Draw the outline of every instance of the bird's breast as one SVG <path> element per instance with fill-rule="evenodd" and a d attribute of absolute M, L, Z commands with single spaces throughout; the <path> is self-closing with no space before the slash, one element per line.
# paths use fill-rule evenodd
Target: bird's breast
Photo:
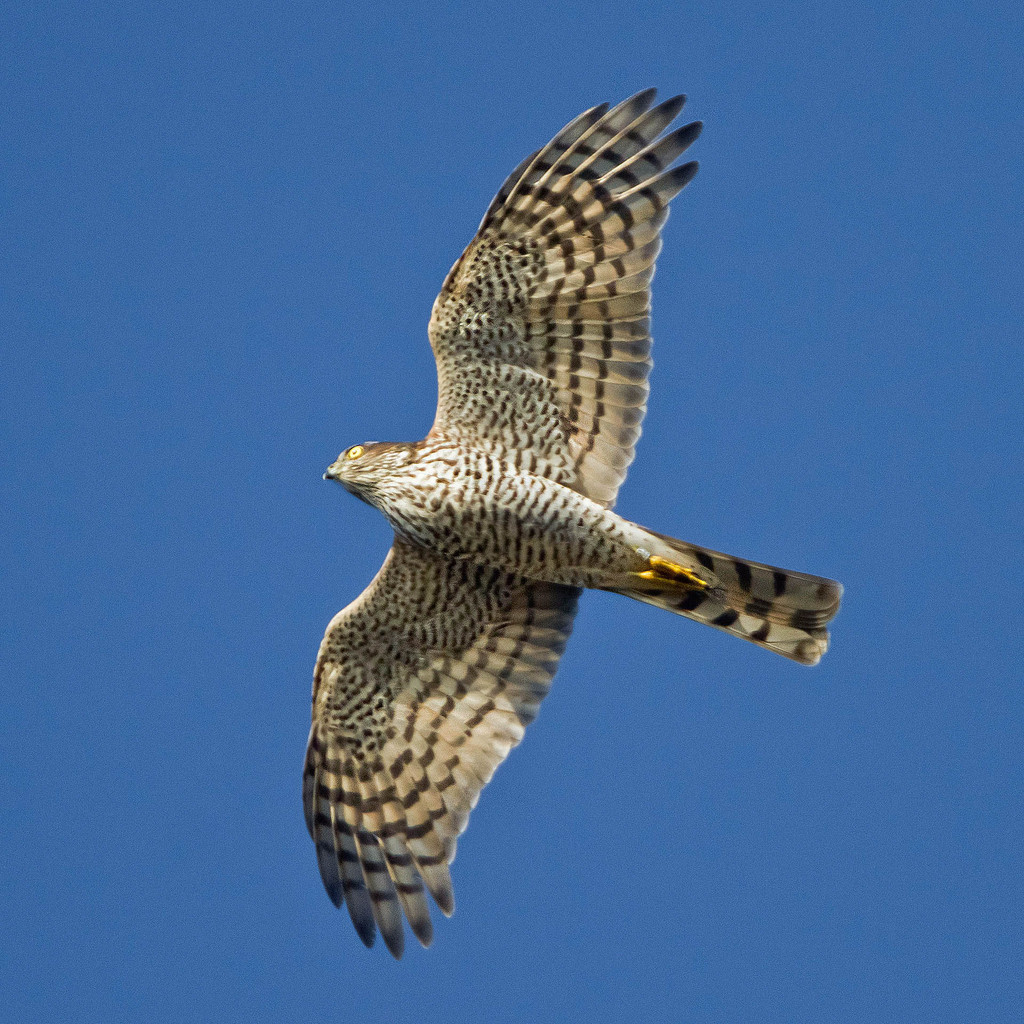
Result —
<path fill-rule="evenodd" d="M 593 585 L 594 573 L 632 562 L 636 555 L 629 542 L 627 523 L 611 511 L 557 482 L 527 473 L 494 456 L 469 451 L 462 457 L 420 461 L 382 489 L 380 507 L 397 531 L 411 541 L 448 558 L 469 559 L 527 577 L 577 585 Z"/>

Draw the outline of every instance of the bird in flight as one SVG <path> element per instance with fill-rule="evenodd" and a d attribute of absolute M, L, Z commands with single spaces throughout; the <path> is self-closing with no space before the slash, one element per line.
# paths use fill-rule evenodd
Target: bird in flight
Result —
<path fill-rule="evenodd" d="M 476 235 L 449 273 L 435 302 L 428 329 L 439 378 L 437 416 L 425 439 L 411 443 L 363 443 L 345 450 L 324 474 L 381 511 L 395 529 L 392 549 L 369 587 L 329 623 L 316 663 L 303 787 L 305 815 L 326 892 L 337 906 L 345 905 L 360 938 L 369 947 L 378 932 L 395 958 L 404 950 L 404 918 L 424 947 L 433 939 L 426 893 L 447 916 L 455 909 L 448 864 L 482 788 L 537 714 L 570 633 L 582 588 L 612 591 L 710 625 L 803 664 L 816 664 L 828 647 L 827 623 L 838 611 L 842 587 L 834 581 L 743 560 L 669 537 L 623 519 L 611 511 L 637 445 L 648 394 L 650 284 L 671 199 L 695 176 L 697 163 L 673 164 L 700 134 L 699 121 L 668 130 L 685 103 L 681 95 L 655 105 L 653 88 L 610 108 L 605 103 L 578 116 L 513 171 L 488 208 Z"/>

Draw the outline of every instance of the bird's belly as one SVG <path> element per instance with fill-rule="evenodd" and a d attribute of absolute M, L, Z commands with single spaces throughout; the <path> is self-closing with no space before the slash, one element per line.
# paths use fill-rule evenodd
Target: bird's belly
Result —
<path fill-rule="evenodd" d="M 520 472 L 487 475 L 471 471 L 435 480 L 395 515 L 388 515 L 397 529 L 412 541 L 451 558 L 465 558 L 534 579 L 570 585 L 595 586 L 610 573 L 635 570 L 638 565 L 636 527 L 595 502 L 554 481 Z"/>

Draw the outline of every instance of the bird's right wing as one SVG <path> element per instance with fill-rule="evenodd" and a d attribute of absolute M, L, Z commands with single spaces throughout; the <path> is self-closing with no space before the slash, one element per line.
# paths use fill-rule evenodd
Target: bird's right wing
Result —
<path fill-rule="evenodd" d="M 642 92 L 609 110 L 606 104 L 581 114 L 511 174 L 490 206 L 475 237 L 450 272 L 435 303 L 428 329 L 440 377 L 438 408 L 432 432 L 505 457 L 525 459 L 528 471 L 555 479 L 610 507 L 632 461 L 648 396 L 650 284 L 670 201 L 694 177 L 697 163 L 670 166 L 700 133 L 696 122 L 662 134 L 684 106 L 681 95 L 652 107 L 654 89 Z"/>
<path fill-rule="evenodd" d="M 503 758 L 521 739 L 549 686 L 572 626 L 579 589 L 533 582 L 463 561 L 449 562 L 396 537 L 388 559 L 365 592 L 331 621 L 321 646 L 314 677 L 312 725 L 305 763 L 303 793 L 307 825 L 315 843 L 321 877 L 334 904 L 346 904 L 359 936 L 370 946 L 378 928 L 392 954 L 400 957 L 403 945 L 402 911 L 424 946 L 433 936 L 423 886 L 447 915 L 454 909 L 448 865 L 477 796 Z"/>

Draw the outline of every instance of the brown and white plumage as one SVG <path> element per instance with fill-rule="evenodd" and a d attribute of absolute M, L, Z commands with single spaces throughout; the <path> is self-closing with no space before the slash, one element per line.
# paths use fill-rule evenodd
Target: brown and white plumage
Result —
<path fill-rule="evenodd" d="M 700 133 L 697 123 L 666 132 L 684 104 L 681 96 L 655 106 L 651 89 L 610 109 L 604 105 L 583 113 L 511 174 L 486 213 L 476 236 L 451 270 L 434 305 L 428 332 L 438 365 L 439 397 L 435 424 L 422 442 L 358 445 L 344 453 L 325 474 L 382 511 L 395 528 L 395 545 L 367 591 L 332 620 L 321 647 L 314 678 L 313 717 L 304 773 L 304 805 L 324 885 L 336 905 L 346 904 L 359 935 L 369 946 L 378 929 L 394 956 L 403 952 L 403 916 L 424 946 L 432 937 L 426 892 L 447 915 L 454 907 L 448 864 L 478 794 L 538 711 L 570 632 L 581 587 L 609 589 L 711 625 L 802 663 L 815 664 L 827 648 L 827 623 L 837 612 L 842 587 L 832 581 L 737 559 L 647 530 L 610 511 L 634 454 L 648 395 L 650 282 L 669 203 L 696 172 L 696 164 L 671 165 Z"/>
<path fill-rule="evenodd" d="M 314 680 L 313 717 L 304 776 L 304 804 L 324 883 L 335 904 L 346 903 L 356 929 L 367 944 L 373 941 L 375 921 L 392 953 L 399 956 L 403 946 L 401 910 L 424 945 L 432 935 L 423 884 L 446 914 L 454 907 L 448 864 L 479 792 L 535 715 L 548 688 L 572 626 L 579 589 L 525 580 L 471 562 L 446 560 L 397 538 L 381 570 L 359 599 L 333 619 L 321 646 Z"/>
<path fill-rule="evenodd" d="M 449 273 L 434 308 L 428 329 L 439 372 L 439 402 L 433 433 L 501 454 L 526 452 L 537 461 L 533 471 L 549 476 L 610 507 L 632 461 L 648 396 L 650 284 L 670 201 L 696 174 L 696 162 L 667 169 L 701 132 L 696 121 L 657 138 L 681 110 L 685 97 L 675 97 L 649 110 L 655 90 L 647 90 L 609 110 L 603 104 L 577 117 L 507 180 L 489 208 L 474 239 Z"/>

